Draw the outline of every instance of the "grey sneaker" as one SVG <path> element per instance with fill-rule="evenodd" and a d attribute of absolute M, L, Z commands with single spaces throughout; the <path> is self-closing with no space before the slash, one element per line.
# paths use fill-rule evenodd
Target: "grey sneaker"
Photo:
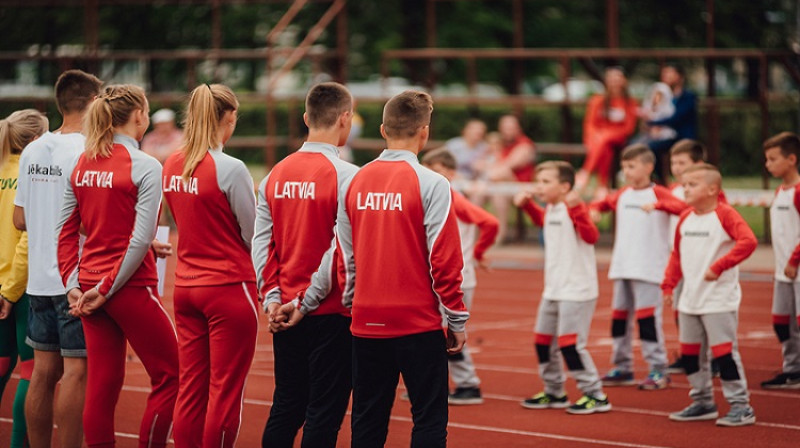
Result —
<path fill-rule="evenodd" d="M 752 425 L 757 421 L 752 407 L 748 406 L 738 406 L 736 407 L 732 407 L 728 414 L 723 417 L 716 420 L 716 425 L 721 426 L 734 427 L 739 426 Z"/>
<path fill-rule="evenodd" d="M 672 413 L 669 416 L 670 420 L 682 422 L 691 421 L 699 421 L 716 419 L 719 415 L 716 405 L 704 405 L 697 403 L 693 403 L 681 411 Z"/>

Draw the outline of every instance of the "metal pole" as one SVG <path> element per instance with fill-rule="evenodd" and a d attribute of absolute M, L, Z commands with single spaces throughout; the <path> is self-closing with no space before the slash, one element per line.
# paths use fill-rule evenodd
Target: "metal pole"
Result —
<path fill-rule="evenodd" d="M 512 9 L 514 24 L 513 47 L 516 48 L 524 48 L 524 26 L 523 22 L 524 10 L 522 0 L 513 0 Z M 519 94 L 522 90 L 522 86 L 524 75 L 524 61 L 520 59 L 515 59 L 513 66 L 513 86 L 511 94 Z"/>
<path fill-rule="evenodd" d="M 707 108 L 708 147 L 709 151 L 708 155 L 710 163 L 718 164 L 721 157 L 720 151 L 719 132 L 719 106 L 713 101 Z M 715 48 L 714 0 L 706 0 L 706 45 L 709 50 Z M 716 97 L 715 66 L 715 60 L 711 59 L 706 59 L 707 85 L 707 96 L 712 99 Z"/>

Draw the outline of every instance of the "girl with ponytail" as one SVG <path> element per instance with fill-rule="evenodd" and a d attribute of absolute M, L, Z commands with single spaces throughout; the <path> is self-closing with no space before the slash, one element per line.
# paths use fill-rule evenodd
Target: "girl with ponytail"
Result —
<path fill-rule="evenodd" d="M 58 237 L 57 253 L 60 271 L 70 302 L 71 313 L 82 318 L 89 362 L 83 423 L 88 447 L 114 446 L 114 411 L 124 380 L 127 343 L 129 343 L 142 361 L 150 377 L 152 387 L 140 428 L 140 446 L 164 447 L 169 437 L 177 388 L 177 346 L 175 329 L 157 294 L 157 278 L 154 253 L 149 249 L 155 234 L 161 196 L 160 185 L 161 167 L 158 161 L 139 150 L 139 142 L 149 124 L 149 106 L 142 88 L 131 85 L 108 86 L 89 107 L 85 119 L 86 150 L 80 157 L 68 183 L 56 233 Z M 87 235 L 82 251 L 78 252 L 79 230 L 82 225 Z"/>
<path fill-rule="evenodd" d="M 245 379 L 254 355 L 258 320 L 255 275 L 250 253 L 255 217 L 255 198 L 253 181 L 244 163 L 223 153 L 223 146 L 235 131 L 238 104 L 234 93 L 222 84 L 203 84 L 193 90 L 186 109 L 184 126 L 186 139 L 184 147 L 169 157 L 163 167 L 163 192 L 175 219 L 179 236 L 174 298 L 175 316 L 179 341 L 180 383 L 175 414 L 175 447 L 232 447 L 238 435 Z"/>
<path fill-rule="evenodd" d="M 9 379 L 19 356 L 21 378 L 16 391 L 13 408 L 13 426 L 10 447 L 20 447 L 27 446 L 27 431 L 24 415 L 24 404 L 33 368 L 33 349 L 25 343 L 27 327 L 29 300 L 25 292 L 28 279 L 28 248 L 27 233 L 16 229 L 11 218 L 15 207 L 14 202 L 17 186 L 21 153 L 28 144 L 46 132 L 48 128 L 48 119 L 40 112 L 30 108 L 12 113 L 7 119 L 0 120 L 0 215 L 3 219 L 0 223 L 0 398 Z"/>

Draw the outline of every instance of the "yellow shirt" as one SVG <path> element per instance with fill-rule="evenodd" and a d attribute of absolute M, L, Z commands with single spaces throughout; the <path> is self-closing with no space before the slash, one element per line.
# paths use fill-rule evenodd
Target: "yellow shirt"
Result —
<path fill-rule="evenodd" d="M 28 272 L 27 262 L 28 254 L 27 233 L 17 230 L 14 226 L 12 218 L 14 209 L 14 199 L 16 194 L 20 155 L 10 155 L 4 164 L 0 168 L 0 226 L 0 294 L 11 302 L 17 302 L 24 292 L 27 286 Z"/>

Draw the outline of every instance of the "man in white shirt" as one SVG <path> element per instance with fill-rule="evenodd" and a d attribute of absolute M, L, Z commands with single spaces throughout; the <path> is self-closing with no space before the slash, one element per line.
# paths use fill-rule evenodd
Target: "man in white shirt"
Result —
<path fill-rule="evenodd" d="M 80 133 L 84 113 L 91 101 L 99 94 L 102 81 L 90 74 L 77 70 L 70 70 L 62 73 L 55 85 L 56 102 L 63 119 L 61 127 L 53 133 L 48 132 L 26 147 L 21 158 L 17 195 L 15 200 L 14 223 L 19 230 L 27 230 L 29 238 L 29 277 L 27 290 L 31 305 L 27 342 L 34 350 L 34 367 L 25 406 L 31 447 L 50 447 L 54 413 L 61 446 L 80 446 L 83 438 L 82 419 L 85 388 L 86 364 L 86 348 L 80 319 L 69 315 L 69 303 L 57 264 L 55 230 L 63 200 L 63 194 L 78 158 L 84 149 L 85 138 Z M 54 412 L 55 385 L 60 382 L 60 389 L 57 407 Z"/>

